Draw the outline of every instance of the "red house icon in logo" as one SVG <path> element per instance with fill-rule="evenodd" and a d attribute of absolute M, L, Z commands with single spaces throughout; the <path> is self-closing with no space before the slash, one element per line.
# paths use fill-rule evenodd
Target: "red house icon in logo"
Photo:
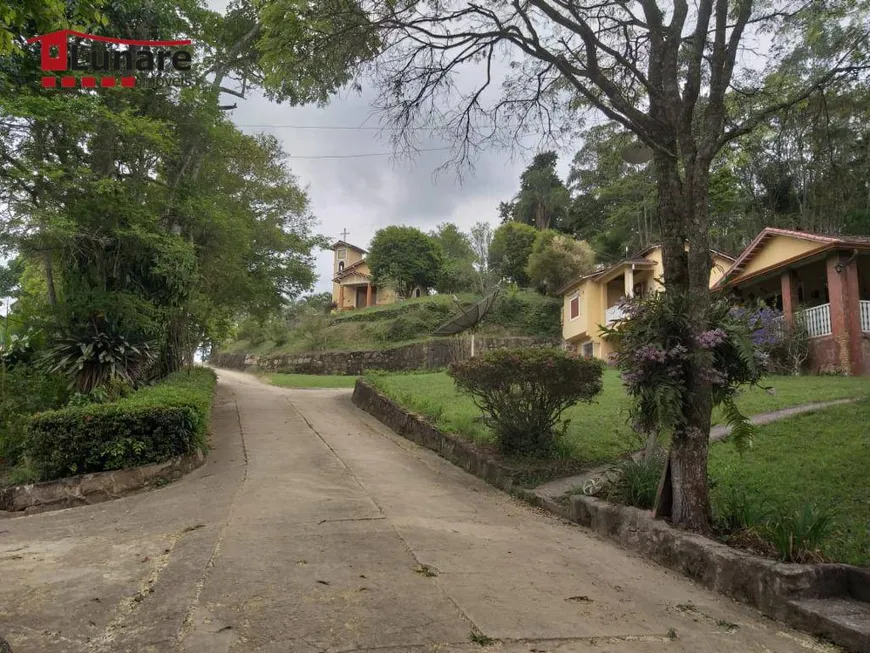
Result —
<path fill-rule="evenodd" d="M 68 66 L 68 36 L 77 34 L 72 30 L 60 30 L 48 34 L 34 37 L 27 40 L 28 45 L 40 41 L 41 49 L 41 68 L 45 71 L 66 71 Z M 52 51 L 56 48 L 56 54 L 52 55 Z"/>
<path fill-rule="evenodd" d="M 70 37 L 84 40 L 101 42 L 111 44 L 142 47 L 146 48 L 188 46 L 193 42 L 189 39 L 164 41 L 115 38 L 84 33 L 69 29 L 65 29 L 27 39 L 27 44 L 40 43 L 41 55 L 41 68 L 47 72 L 68 71 L 70 66 L 68 54 L 69 50 L 68 42 Z M 65 88 L 74 88 L 80 79 L 82 88 L 94 88 L 98 81 L 95 76 L 85 75 L 80 78 L 70 75 L 60 77 L 60 85 Z M 99 80 L 100 87 L 115 87 L 117 79 L 113 76 L 102 76 Z M 57 86 L 58 78 L 54 76 L 43 76 L 41 85 L 46 88 L 53 88 Z M 119 78 L 122 87 L 135 87 L 136 77 L 129 74 Z M 73 62 L 72 70 L 85 70 Z M 184 63 L 190 63 L 189 53 Z M 74 46 L 73 53 L 75 58 L 76 46 Z M 163 70 L 161 58 L 160 70 Z"/>

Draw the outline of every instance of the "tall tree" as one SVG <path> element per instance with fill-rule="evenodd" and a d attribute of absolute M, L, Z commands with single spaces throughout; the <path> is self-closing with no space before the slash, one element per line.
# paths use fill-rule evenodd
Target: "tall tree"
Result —
<path fill-rule="evenodd" d="M 440 246 L 435 240 L 418 229 L 406 226 L 389 226 L 376 232 L 372 240 L 367 260 L 374 281 L 380 285 L 390 286 L 403 298 L 410 297 L 415 288 L 429 289 L 434 287 L 440 278 L 443 255 Z"/>
<path fill-rule="evenodd" d="M 478 291 L 483 292 L 488 290 L 490 286 L 489 249 L 492 241 L 493 233 L 491 226 L 486 222 L 478 222 L 473 225 L 470 232 L 470 237 L 471 244 L 474 254 L 474 265 L 477 275 Z"/>
<path fill-rule="evenodd" d="M 521 175 L 520 190 L 512 202 L 500 204 L 499 211 L 503 218 L 516 220 L 543 230 L 560 226 L 570 201 L 568 190 L 556 172 L 557 156 L 555 152 L 550 151 L 536 154 L 532 162 Z"/>
<path fill-rule="evenodd" d="M 591 273 L 595 266 L 595 252 L 585 241 L 579 241 L 553 230 L 546 230 L 538 233 L 526 266 L 526 273 L 532 283 L 536 285 L 541 292 L 557 297 L 559 292 L 566 284 L 584 274 Z"/>
<path fill-rule="evenodd" d="M 868 0 L 836 0 L 822 5 L 791 0 L 700 0 L 696 3 L 610 0 L 589 4 L 558 0 L 473 4 L 452 0 L 434 3 L 359 0 L 383 43 L 376 75 L 383 84 L 377 105 L 395 125 L 398 143 L 413 142 L 418 132 L 410 128 L 434 119 L 458 140 L 457 161 L 467 160 L 480 144 L 479 135 L 499 135 L 498 126 L 508 127 L 513 135 L 542 125 L 552 132 L 576 129 L 591 109 L 632 131 L 649 152 L 658 189 L 656 207 L 663 247 L 664 274 L 669 291 L 683 297 L 684 314 L 675 315 L 672 339 L 686 347 L 691 357 L 671 440 L 673 521 L 680 526 L 705 532 L 711 525 L 706 469 L 712 398 L 709 358 L 700 351 L 694 338 L 710 328 L 709 273 L 711 269 L 709 195 L 711 165 L 721 149 L 783 109 L 810 98 L 834 81 L 867 69 Z M 756 34 L 777 34 L 765 57 L 744 57 L 745 43 Z M 799 49 L 811 52 L 788 75 L 774 74 Z M 517 57 L 503 81 L 495 67 L 506 48 Z M 484 68 L 471 78 L 482 81 L 476 87 L 458 83 L 456 76 L 469 68 Z"/>
<path fill-rule="evenodd" d="M 499 227 L 493 234 L 488 253 L 489 268 L 501 279 L 506 279 L 522 287 L 527 287 L 530 282 L 526 269 L 538 232 L 534 227 L 518 222 L 509 222 Z"/>
<path fill-rule="evenodd" d="M 454 223 L 443 223 L 430 233 L 430 237 L 440 246 L 443 256 L 441 270 L 435 288 L 440 293 L 446 293 L 467 292 L 473 289 L 476 282 L 476 272 L 474 266 L 475 254 L 468 236 L 460 231 Z"/>

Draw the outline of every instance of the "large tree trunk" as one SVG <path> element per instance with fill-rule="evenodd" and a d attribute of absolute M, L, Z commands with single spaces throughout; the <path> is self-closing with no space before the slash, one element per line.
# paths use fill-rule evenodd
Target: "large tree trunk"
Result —
<path fill-rule="evenodd" d="M 707 318 L 710 301 L 709 282 L 710 269 L 707 168 L 693 161 L 679 165 L 672 157 L 657 154 L 655 164 L 658 180 L 658 209 L 662 232 L 663 260 L 666 292 L 675 293 L 683 299 L 688 318 L 685 328 L 675 325 L 673 336 L 691 352 L 697 351 L 695 336 L 708 329 Z M 704 533 L 710 529 L 710 512 L 707 475 L 708 442 L 712 408 L 712 389 L 707 367 L 702 357 L 692 357 L 687 370 L 686 391 L 682 399 L 681 422 L 674 430 L 670 452 L 671 504 L 669 512 L 674 525 Z"/>

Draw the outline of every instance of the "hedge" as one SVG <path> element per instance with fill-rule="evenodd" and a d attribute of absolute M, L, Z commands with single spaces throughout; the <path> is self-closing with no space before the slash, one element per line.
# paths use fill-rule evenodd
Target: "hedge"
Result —
<path fill-rule="evenodd" d="M 35 415 L 30 421 L 25 448 L 31 464 L 43 481 L 78 474 L 134 467 L 158 462 L 206 448 L 206 438 L 213 392 L 216 379 L 214 372 L 206 368 L 195 368 L 170 375 L 156 385 L 148 386 L 120 400 L 110 403 L 66 408 Z"/>

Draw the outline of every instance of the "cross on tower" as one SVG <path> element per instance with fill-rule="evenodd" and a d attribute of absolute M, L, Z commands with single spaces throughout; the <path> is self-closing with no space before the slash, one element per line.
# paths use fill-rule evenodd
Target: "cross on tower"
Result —
<path fill-rule="evenodd" d="M 341 232 L 340 232 L 342 235 L 342 239 L 346 241 L 347 239 L 348 232 L 346 228 Z"/>

